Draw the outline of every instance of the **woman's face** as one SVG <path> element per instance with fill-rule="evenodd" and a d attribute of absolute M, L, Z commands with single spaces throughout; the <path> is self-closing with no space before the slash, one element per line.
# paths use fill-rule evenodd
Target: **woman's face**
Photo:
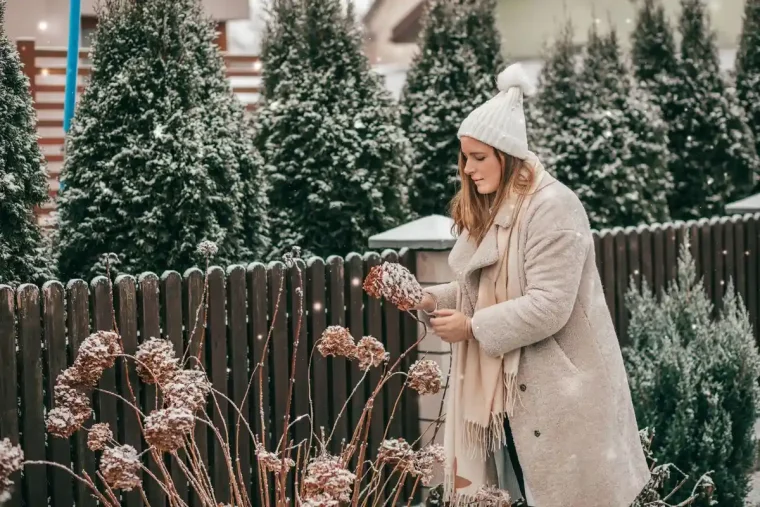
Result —
<path fill-rule="evenodd" d="M 471 137 L 463 136 L 460 141 L 461 149 L 466 158 L 465 168 L 464 169 L 465 175 L 473 181 L 477 189 L 478 193 L 485 195 L 493 193 L 497 191 L 501 181 L 503 169 L 502 161 L 498 158 L 494 149 L 490 146 Z"/>

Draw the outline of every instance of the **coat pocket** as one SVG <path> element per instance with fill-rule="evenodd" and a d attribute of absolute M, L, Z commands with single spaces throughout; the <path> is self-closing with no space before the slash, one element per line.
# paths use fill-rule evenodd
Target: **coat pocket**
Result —
<path fill-rule="evenodd" d="M 580 371 L 567 355 L 559 344 L 559 342 L 552 336 L 547 340 L 551 343 L 557 357 L 561 360 L 570 371 L 575 374 L 579 374 Z"/>

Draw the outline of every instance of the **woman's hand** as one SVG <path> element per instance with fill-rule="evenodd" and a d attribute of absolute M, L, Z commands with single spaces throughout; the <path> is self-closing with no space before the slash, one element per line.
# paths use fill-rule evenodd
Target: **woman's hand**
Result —
<path fill-rule="evenodd" d="M 435 333 L 443 340 L 449 343 L 454 343 L 467 340 L 472 338 L 471 323 L 470 318 L 466 316 L 461 312 L 453 309 L 441 309 L 436 312 L 434 317 L 429 320 Z"/>
<path fill-rule="evenodd" d="M 432 312 L 436 309 L 437 305 L 435 298 L 429 293 L 423 293 L 423 297 L 420 303 L 411 309 L 414 310 L 420 310 L 424 311 L 428 313 Z"/>

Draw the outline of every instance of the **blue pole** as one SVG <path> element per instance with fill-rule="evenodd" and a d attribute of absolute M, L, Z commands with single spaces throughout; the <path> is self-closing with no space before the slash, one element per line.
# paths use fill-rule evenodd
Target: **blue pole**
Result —
<path fill-rule="evenodd" d="M 79 53 L 81 7 L 80 0 L 69 0 L 69 26 L 66 73 L 64 112 L 64 132 L 68 133 L 76 102 Z"/>

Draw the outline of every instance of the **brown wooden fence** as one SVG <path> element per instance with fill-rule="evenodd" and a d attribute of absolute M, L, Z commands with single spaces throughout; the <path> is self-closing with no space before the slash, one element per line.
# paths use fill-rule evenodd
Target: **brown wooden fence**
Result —
<path fill-rule="evenodd" d="M 760 343 L 759 327 L 760 305 L 758 278 L 760 266 L 760 213 L 750 215 L 715 217 L 709 219 L 606 230 L 594 235 L 595 251 L 608 306 L 612 314 L 622 345 L 627 343 L 626 331 L 628 322 L 628 311 L 625 306 L 625 296 L 632 276 L 639 288 L 643 280 L 658 293 L 676 277 L 679 249 L 684 240 L 689 240 L 698 275 L 703 277 L 705 290 L 718 311 L 730 280 L 745 303 L 755 331 L 756 340 Z"/>
<path fill-rule="evenodd" d="M 347 325 L 355 337 L 370 335 L 381 338 L 393 359 L 417 341 L 417 322 L 393 306 L 368 297 L 362 290 L 363 275 L 382 261 L 401 262 L 414 272 L 414 254 L 389 251 L 381 253 L 351 254 L 346 257 L 312 258 L 306 266 L 299 260 L 302 276 L 300 283 L 297 269 L 276 263 L 210 268 L 208 318 L 202 360 L 214 387 L 239 405 L 247 388 L 252 365 L 263 359 L 269 367 L 263 409 L 276 436 L 283 432 L 283 418 L 274 416 L 285 411 L 297 312 L 303 293 L 304 319 L 295 371 L 296 385 L 292 414 L 309 414 L 309 355 L 315 342 L 327 325 Z M 46 283 L 42 288 L 27 284 L 15 289 L 0 285 L 0 436 L 22 444 L 27 460 L 46 459 L 92 473 L 96 465 L 95 455 L 87 450 L 85 432 L 79 431 L 70 441 L 46 436 L 44 417 L 52 407 L 52 389 L 57 375 L 72 362 L 80 343 L 93 331 L 113 328 L 108 280 L 100 276 L 88 284 L 82 280 Z M 139 343 L 153 335 L 168 338 L 180 355 L 190 340 L 203 289 L 204 277 L 200 269 L 191 269 L 182 274 L 170 270 L 159 277 L 152 273 L 119 276 L 113 285 L 115 317 L 128 355 L 134 353 Z M 325 359 L 315 353 L 310 372 L 315 428 L 336 426 L 335 449 L 355 425 L 369 393 L 361 388 L 350 402 L 344 418 L 335 419 L 362 374 L 356 365 L 341 359 Z M 14 477 L 17 486 L 8 506 L 94 506 L 94 499 L 63 470 L 33 465 L 25 469 L 24 478 Z M 131 444 L 139 451 L 146 449 L 134 411 L 117 398 L 96 390 L 92 397 L 96 421 L 108 423 L 119 442 Z M 211 475 L 218 500 L 229 501 L 224 466 L 214 466 L 221 451 L 205 427 L 198 424 L 196 438 Z M 378 448 L 393 404 L 403 385 L 397 375 L 374 402 L 369 448 Z M 419 435 L 417 398 L 406 390 L 388 433 L 414 441 Z M 240 458 L 244 479 L 249 488 L 257 492 L 256 474 L 251 472 L 253 445 L 246 432 L 241 430 L 241 440 L 233 454 Z M 123 366 L 117 363 L 101 380 L 98 388 L 129 397 Z M 145 414 L 156 406 L 156 389 L 131 378 Z M 249 397 L 241 409 L 258 431 L 259 395 Z M 161 489 L 146 475 L 144 485 L 151 506 L 165 505 Z M 236 412 L 219 396 L 219 411 L 210 410 L 217 424 L 222 422 L 220 412 L 234 426 Z M 293 439 L 297 442 L 309 435 L 309 423 L 304 419 L 293 426 Z M 139 494 L 125 494 L 123 506 L 143 505 Z M 270 325 L 273 333 L 268 358 L 260 357 Z M 278 318 L 271 321 L 282 280 L 284 284 Z M 365 387 L 375 386 L 381 373 L 374 368 Z M 193 497 L 186 484 L 179 488 L 183 498 Z M 405 359 L 404 370 L 416 359 L 413 353 Z M 172 473 L 179 477 L 180 469 L 170 463 Z"/>

